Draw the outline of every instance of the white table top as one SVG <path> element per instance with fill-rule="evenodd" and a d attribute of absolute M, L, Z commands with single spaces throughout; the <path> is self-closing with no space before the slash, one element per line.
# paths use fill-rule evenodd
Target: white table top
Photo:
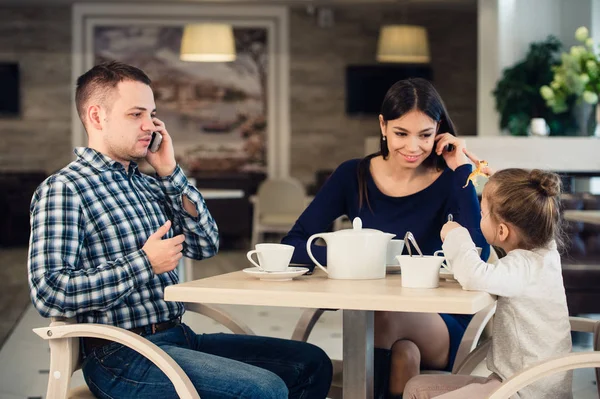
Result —
<path fill-rule="evenodd" d="M 484 292 L 464 291 L 457 282 L 440 281 L 440 287 L 436 289 L 411 289 L 401 287 L 401 275 L 387 275 L 386 279 L 372 280 L 338 280 L 328 279 L 323 271 L 317 270 L 313 276 L 302 276 L 291 281 L 279 282 L 261 281 L 240 271 L 179 284 L 167 287 L 165 291 L 165 300 L 173 301 L 264 306 L 274 306 L 312 308 L 327 308 L 361 310 L 473 314 L 493 303 L 496 298 Z"/>
<path fill-rule="evenodd" d="M 600 225 L 600 210 L 564 210 L 564 219 L 571 221 L 582 222 Z"/>

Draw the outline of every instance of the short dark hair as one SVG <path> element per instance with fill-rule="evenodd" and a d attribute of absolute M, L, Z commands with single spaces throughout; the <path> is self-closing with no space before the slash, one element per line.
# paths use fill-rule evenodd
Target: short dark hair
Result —
<path fill-rule="evenodd" d="M 98 97 L 100 102 L 105 103 L 107 98 L 120 82 L 128 80 L 143 83 L 150 86 L 151 82 L 150 78 L 139 68 L 123 63 L 115 61 L 110 61 L 96 65 L 77 79 L 75 100 L 77 111 L 81 120 L 85 126 L 86 105 L 92 97 Z"/>

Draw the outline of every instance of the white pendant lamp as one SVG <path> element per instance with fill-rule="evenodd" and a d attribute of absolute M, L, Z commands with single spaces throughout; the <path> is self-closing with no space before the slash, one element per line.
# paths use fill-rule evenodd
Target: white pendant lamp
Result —
<path fill-rule="evenodd" d="M 181 44 L 180 59 L 184 61 L 203 62 L 230 62 L 236 60 L 235 42 L 231 25 L 218 23 L 199 23 L 185 26 Z"/>
<path fill-rule="evenodd" d="M 427 34 L 425 27 L 410 25 L 386 25 L 381 28 L 378 42 L 377 57 L 377 61 L 381 62 L 404 63 L 430 63 L 430 58 Z"/>

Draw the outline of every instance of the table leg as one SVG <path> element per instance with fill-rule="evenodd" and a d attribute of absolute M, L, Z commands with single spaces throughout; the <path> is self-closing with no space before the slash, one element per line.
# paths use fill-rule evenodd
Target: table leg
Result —
<path fill-rule="evenodd" d="M 373 373 L 374 339 L 374 312 L 361 310 L 343 310 L 343 399 L 373 399 Z"/>

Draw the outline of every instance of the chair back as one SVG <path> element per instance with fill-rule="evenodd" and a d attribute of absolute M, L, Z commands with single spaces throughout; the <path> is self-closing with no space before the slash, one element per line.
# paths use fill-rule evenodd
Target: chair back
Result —
<path fill-rule="evenodd" d="M 257 193 L 258 200 L 260 204 L 260 210 L 261 214 L 293 214 L 299 216 L 305 208 L 305 192 L 304 188 L 300 182 L 291 178 L 284 179 L 266 179 L 260 186 Z"/>

